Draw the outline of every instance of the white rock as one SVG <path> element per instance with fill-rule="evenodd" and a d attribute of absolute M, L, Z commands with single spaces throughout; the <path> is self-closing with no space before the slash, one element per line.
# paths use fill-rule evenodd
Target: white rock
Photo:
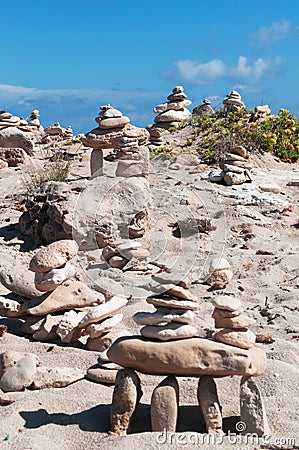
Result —
<path fill-rule="evenodd" d="M 102 322 L 98 324 L 92 324 L 87 327 L 86 331 L 90 336 L 91 338 L 95 338 L 101 336 L 106 332 L 109 331 L 117 325 L 123 320 L 123 314 L 117 314 L 112 317 L 106 319 Z"/>
<path fill-rule="evenodd" d="M 76 271 L 74 266 L 70 263 L 66 263 L 64 267 L 57 268 L 53 269 L 48 272 L 40 273 L 35 273 L 35 287 L 40 291 L 44 292 L 51 291 L 57 288 L 61 284 L 68 279 L 74 276 Z"/>
<path fill-rule="evenodd" d="M 228 261 L 224 258 L 220 257 L 221 258 L 214 258 L 210 263 L 210 272 L 217 270 L 229 269 L 230 267 L 230 265 Z"/>
<path fill-rule="evenodd" d="M 141 243 L 137 241 L 135 242 L 132 240 L 116 246 L 116 251 L 120 253 L 124 251 L 135 250 L 141 247 L 142 247 L 142 245 Z"/>
<path fill-rule="evenodd" d="M 107 302 L 93 308 L 89 310 L 89 311 L 83 318 L 77 326 L 82 329 L 87 327 L 90 323 L 96 323 L 112 315 L 128 303 L 128 299 L 124 296 L 119 295 L 115 295 Z"/>

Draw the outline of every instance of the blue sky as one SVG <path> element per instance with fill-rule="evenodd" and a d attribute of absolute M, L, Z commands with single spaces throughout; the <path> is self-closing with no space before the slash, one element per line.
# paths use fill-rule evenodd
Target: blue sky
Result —
<path fill-rule="evenodd" d="M 223 98 L 233 89 L 238 90 L 249 109 L 259 104 L 269 104 L 274 113 L 282 107 L 289 109 L 294 115 L 299 116 L 299 97 L 298 92 L 299 68 L 299 2 L 295 0 L 282 1 L 272 0 L 244 0 L 239 2 L 232 0 L 205 2 L 198 0 L 174 1 L 166 0 L 30 0 L 1 1 L 0 10 L 1 38 L 0 53 L 0 107 L 22 117 L 28 117 L 32 109 L 40 109 L 41 121 L 45 126 L 58 121 L 64 126 L 72 125 L 76 133 L 85 133 L 95 126 L 94 118 L 98 114 L 99 106 L 108 102 L 131 118 L 133 124 L 145 126 L 153 122 L 154 114 L 152 110 L 156 104 L 164 102 L 173 87 L 178 84 L 183 85 L 188 96 L 193 103 L 191 109 L 201 103 L 204 98 L 210 98 L 214 107 L 220 107 Z"/>

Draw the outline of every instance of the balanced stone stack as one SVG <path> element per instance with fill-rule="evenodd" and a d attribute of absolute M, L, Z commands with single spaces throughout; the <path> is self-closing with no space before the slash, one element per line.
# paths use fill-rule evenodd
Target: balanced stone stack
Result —
<path fill-rule="evenodd" d="M 64 136 L 66 129 L 61 126 L 59 122 L 58 122 L 51 125 L 44 129 L 45 134 L 42 139 L 42 143 L 46 144 L 50 144 L 56 142 L 62 141 L 64 138 Z"/>
<path fill-rule="evenodd" d="M 64 139 L 68 140 L 73 138 L 73 131 L 71 126 L 68 126 L 65 131 L 64 135 Z"/>
<path fill-rule="evenodd" d="M 246 108 L 246 106 L 241 99 L 241 95 L 236 91 L 232 91 L 231 93 L 227 95 L 223 101 L 223 108 L 224 114 L 233 113 L 237 111 L 242 108 Z"/>
<path fill-rule="evenodd" d="M 212 316 L 215 321 L 215 328 L 223 328 L 214 334 L 214 339 L 217 341 L 240 348 L 248 350 L 253 347 L 256 339 L 255 335 L 248 328 L 255 324 L 255 320 L 244 314 L 243 313 L 242 305 L 240 300 L 230 296 L 222 295 L 212 299 L 212 303 L 215 308 Z"/>
<path fill-rule="evenodd" d="M 163 144 L 163 132 L 170 128 L 177 128 L 180 122 L 187 119 L 191 116 L 191 112 L 187 108 L 192 102 L 188 100 L 186 95 L 182 86 L 177 86 L 173 88 L 173 89 L 171 94 L 167 97 L 167 102 L 158 105 L 152 110 L 157 114 L 153 121 L 156 123 L 147 128 L 149 129 L 151 138 L 150 139 L 152 144 L 158 146 Z"/>
<path fill-rule="evenodd" d="M 143 247 L 142 243 L 138 241 L 131 240 L 115 246 L 109 245 L 103 248 L 102 255 L 105 260 L 109 265 L 110 267 L 115 268 L 122 269 L 128 265 L 129 261 L 131 261 L 131 265 L 138 262 L 143 261 L 150 255 L 149 251 Z"/>
<path fill-rule="evenodd" d="M 212 171 L 209 176 L 209 180 L 212 182 L 224 182 L 228 186 L 236 185 L 241 184 L 253 181 L 249 170 L 253 167 L 247 162 L 248 156 L 247 150 L 243 146 L 239 145 L 231 149 L 229 153 L 226 153 L 224 157 L 220 162 L 219 166 L 222 171 L 218 173 L 217 171 Z"/>
<path fill-rule="evenodd" d="M 207 99 L 204 99 L 202 104 L 198 106 L 193 109 L 192 114 L 194 116 L 202 117 L 202 116 L 210 114 L 214 114 L 215 112 L 211 106 L 211 101 Z"/>
<path fill-rule="evenodd" d="M 39 110 L 33 110 L 31 113 L 28 123 L 29 126 L 32 127 L 39 129 L 40 129 L 41 126 L 39 118 L 40 114 L 39 115 Z"/>
<path fill-rule="evenodd" d="M 129 124 L 130 119 L 109 104 L 100 107 L 100 113 L 95 119 L 99 126 L 89 132 L 80 139 L 85 146 L 92 148 L 90 164 L 91 168 L 91 175 L 103 175 L 103 149 L 113 149 L 114 153 L 106 157 L 107 160 L 112 161 L 128 154 L 135 154 L 134 158 L 138 157 L 139 146 L 144 144 L 148 141 L 149 133 L 145 129 L 136 127 Z"/>
<path fill-rule="evenodd" d="M 2 110 L 1 112 L 0 110 L 0 128 L 11 127 L 17 127 L 20 125 L 21 121 L 20 117 L 16 116 L 14 116 L 10 113 L 6 111 Z M 26 124 L 28 123 L 25 120 Z"/>
<path fill-rule="evenodd" d="M 154 306 L 156 310 L 155 312 L 138 312 L 133 317 L 134 321 L 139 325 L 144 325 L 140 331 L 142 336 L 150 339 L 157 339 L 161 341 L 166 341 L 190 338 L 196 335 L 197 331 L 193 324 L 195 317 L 195 312 L 198 308 L 198 300 L 187 288 L 180 285 L 174 286 L 170 284 L 162 284 L 159 288 L 160 294 L 152 296 L 147 298 L 146 302 Z M 186 285 L 183 281 L 185 287 Z"/>

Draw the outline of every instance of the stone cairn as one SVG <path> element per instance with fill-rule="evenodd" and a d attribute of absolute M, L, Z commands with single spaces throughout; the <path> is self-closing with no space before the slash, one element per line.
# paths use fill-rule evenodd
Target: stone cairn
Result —
<path fill-rule="evenodd" d="M 223 110 L 224 114 L 233 113 L 237 111 L 242 108 L 246 108 L 246 106 L 241 99 L 241 95 L 236 91 L 233 91 L 225 97 L 223 101 Z"/>
<path fill-rule="evenodd" d="M 204 99 L 202 104 L 194 108 L 191 115 L 201 117 L 208 114 L 213 114 L 215 113 L 214 109 L 209 105 L 211 105 L 211 101 L 207 99 Z"/>
<path fill-rule="evenodd" d="M 198 310 L 197 298 L 189 291 L 190 283 L 183 281 L 176 286 L 172 286 L 170 278 L 156 275 L 154 279 L 164 282 L 158 288 L 162 293 L 147 297 L 146 302 L 154 306 L 156 310 L 155 312 L 138 312 L 133 317 L 134 321 L 139 325 L 144 325 L 140 331 L 142 336 L 149 339 L 157 339 L 163 341 L 182 339 L 186 339 L 195 336 L 197 331 L 193 324 L 195 316 L 194 311 Z"/>
<path fill-rule="evenodd" d="M 64 135 L 64 139 L 68 140 L 73 138 L 74 135 L 72 127 L 69 125 L 66 129 Z"/>
<path fill-rule="evenodd" d="M 223 289 L 229 284 L 233 277 L 233 273 L 230 269 L 230 264 L 226 259 L 222 258 L 215 258 L 210 262 L 209 273 L 205 283 L 209 284 L 213 289 Z"/>
<path fill-rule="evenodd" d="M 222 183 L 223 182 L 228 186 L 242 184 L 246 182 L 251 182 L 252 178 L 250 172 L 252 166 L 247 162 L 248 156 L 247 150 L 243 146 L 239 145 L 231 149 L 229 153 L 226 153 L 222 160 L 220 161 L 219 165 L 222 170 L 221 172 L 213 171 L 209 174 L 209 180 L 212 182 Z"/>
<path fill-rule="evenodd" d="M 155 124 L 151 125 L 147 127 L 150 133 L 150 141 L 153 145 L 157 146 L 161 146 L 164 142 L 163 137 L 163 133 L 170 128 L 178 128 L 180 122 L 191 117 L 191 112 L 187 108 L 192 102 L 188 100 L 186 95 L 182 86 L 175 86 L 172 91 L 172 92 L 167 98 L 167 102 L 158 105 L 152 110 L 157 114 L 154 119 Z"/>
<path fill-rule="evenodd" d="M 223 328 L 214 334 L 214 340 L 230 345 L 248 350 L 252 348 L 256 340 L 255 335 L 248 328 L 256 323 L 256 321 L 243 313 L 242 305 L 240 300 L 227 295 L 220 295 L 212 299 L 212 303 L 215 308 L 212 315 L 215 322 L 215 328 Z"/>
<path fill-rule="evenodd" d="M 192 325 L 195 311 L 198 307 L 198 299 L 189 292 L 190 280 L 185 280 L 173 285 L 175 277 L 170 273 L 162 273 L 151 276 L 159 284 L 152 291 L 158 290 L 159 294 L 152 295 L 145 300 L 156 308 L 156 312 L 138 312 L 132 317 L 136 323 L 144 326 L 140 331 L 142 337 L 133 336 L 114 342 L 107 353 L 111 361 L 124 367 L 117 374 L 111 409 L 111 435 L 125 435 L 129 429 L 131 418 L 142 395 L 141 382 L 135 370 L 150 375 L 166 375 L 165 379 L 154 389 L 151 399 L 151 421 L 152 431 L 163 431 L 176 432 L 179 404 L 179 386 L 176 376 L 192 376 L 199 377 L 197 397 L 205 421 L 206 431 L 216 439 L 220 439 L 224 436 L 221 409 L 214 377 L 241 375 L 240 398 L 241 421 L 245 421 L 251 432 L 260 436 L 269 431 L 261 394 L 256 384 L 251 377 L 260 375 L 266 370 L 266 353 L 261 349 L 254 347 L 255 335 L 247 329 L 256 321 L 243 313 L 241 302 L 231 296 L 221 295 L 213 297 L 215 328 L 224 328 L 213 335 L 214 340 L 196 337 L 196 328 Z M 212 261 L 212 271 L 229 271 L 226 260 L 219 258 Z M 256 402 L 262 406 L 257 413 Z"/>
<path fill-rule="evenodd" d="M 10 113 L 6 111 L 2 110 L 0 113 L 0 130 L 4 128 L 11 127 L 15 127 L 23 131 L 30 132 L 43 131 L 43 128 L 40 123 L 39 118 L 40 115 L 38 110 L 33 110 L 28 121 L 26 119 L 18 117 L 19 116 L 14 116 Z"/>
<path fill-rule="evenodd" d="M 41 126 L 39 118 L 40 116 L 39 110 L 33 110 L 31 113 L 30 117 L 28 121 L 28 125 L 32 127 L 36 127 L 36 128 L 40 129 Z"/>
<path fill-rule="evenodd" d="M 112 245 L 108 245 L 103 248 L 102 255 L 103 257 L 110 267 L 115 268 L 122 269 L 126 267 L 127 270 L 129 261 L 131 261 L 131 267 L 135 263 L 136 265 L 139 261 L 143 261 L 150 256 L 150 252 L 144 247 L 140 241 L 133 240 L 129 240 L 113 247 Z"/>
<path fill-rule="evenodd" d="M 150 134 L 145 129 L 136 127 L 130 124 L 130 119 L 122 114 L 123 113 L 108 104 L 100 107 L 99 115 L 94 119 L 98 124 L 98 128 L 93 129 L 81 138 L 82 143 L 86 146 L 92 148 L 90 164 L 92 176 L 103 174 L 103 149 L 111 149 L 115 151 L 106 157 L 107 161 L 112 161 L 120 159 L 132 160 L 136 163 L 140 162 L 140 147 L 146 144 Z M 126 176 L 125 171 L 125 166 L 129 166 L 130 164 L 127 160 L 127 164 L 123 162 L 123 168 L 120 167 L 118 176 Z"/>
<path fill-rule="evenodd" d="M 76 242 L 72 240 L 57 241 L 38 251 L 31 260 L 29 266 L 29 271 L 14 268 L 0 272 L 0 282 L 18 298 L 14 300 L 0 297 L 0 315 L 8 317 L 19 317 L 24 320 L 21 327 L 22 331 L 26 334 L 32 335 L 33 339 L 44 341 L 51 341 L 59 339 L 65 344 L 75 343 L 80 339 L 81 344 L 88 350 L 100 352 L 99 369 L 91 372 L 91 379 L 101 382 L 111 383 L 115 381 L 116 371 L 119 367 L 109 363 L 106 351 L 116 338 L 130 335 L 129 331 L 123 328 L 120 324 L 123 318 L 123 314 L 117 314 L 120 309 L 128 303 L 127 298 L 119 295 L 111 296 L 106 299 L 104 295 L 91 289 L 84 283 L 78 280 L 75 268 L 70 261 L 76 256 L 78 249 Z"/>

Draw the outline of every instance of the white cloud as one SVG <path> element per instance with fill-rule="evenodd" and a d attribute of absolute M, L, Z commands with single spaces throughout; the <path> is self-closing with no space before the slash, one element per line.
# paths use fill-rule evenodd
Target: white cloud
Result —
<path fill-rule="evenodd" d="M 254 85 L 260 82 L 265 78 L 273 76 L 277 70 L 282 65 L 283 60 L 277 57 L 273 58 L 269 57 L 265 58 L 258 58 L 250 63 L 247 57 L 243 56 L 239 56 L 237 64 L 232 66 L 225 64 L 225 62 L 219 59 L 214 59 L 204 63 L 200 63 L 190 60 L 181 60 L 176 62 L 175 66 L 178 72 L 174 75 L 183 81 L 196 84 L 209 84 L 217 80 L 226 78 L 235 83 L 240 84 L 245 84 Z"/>
<path fill-rule="evenodd" d="M 250 40 L 252 45 L 258 47 L 270 47 L 276 42 L 283 40 L 290 36 L 293 32 L 291 22 L 283 19 L 278 22 L 276 22 L 268 26 L 262 26 L 255 32 L 250 35 Z"/>
<path fill-rule="evenodd" d="M 197 84 L 208 84 L 218 78 L 224 76 L 226 71 L 226 67 L 222 60 L 218 59 L 214 59 L 206 63 L 199 63 L 195 61 L 189 60 L 181 60 L 176 62 L 175 65 L 180 75 L 185 81 L 189 82 L 193 82 Z"/>

